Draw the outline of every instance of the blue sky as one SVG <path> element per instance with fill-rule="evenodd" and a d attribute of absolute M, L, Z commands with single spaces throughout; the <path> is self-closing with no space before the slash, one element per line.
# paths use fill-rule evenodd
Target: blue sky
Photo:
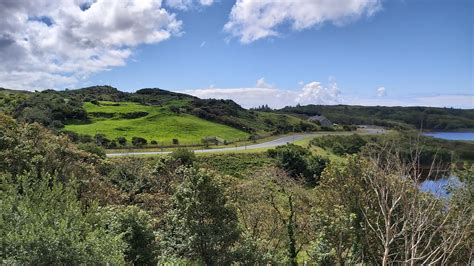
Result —
<path fill-rule="evenodd" d="M 297 0 L 285 5 L 280 1 L 253 0 L 231 1 L 168 0 L 157 7 L 168 12 L 167 23 L 156 25 L 170 34 L 166 37 L 151 39 L 146 36 L 136 36 L 133 40 L 111 36 L 112 46 L 101 47 L 101 54 L 87 57 L 102 60 L 101 65 L 82 70 L 79 56 L 73 63 L 58 64 L 70 66 L 71 70 L 59 73 L 53 70 L 47 74 L 60 81 L 45 84 L 59 88 L 69 87 L 74 88 L 99 84 L 108 84 L 125 91 L 133 91 L 146 87 L 157 87 L 168 90 L 182 91 L 202 97 L 230 98 L 247 107 L 268 103 L 273 106 L 315 103 L 328 104 L 342 103 L 370 105 L 423 105 L 474 108 L 473 63 L 473 49 L 474 1 L 464 0 L 340 0 L 339 7 L 317 0 Z M 121 53 L 118 59 L 106 55 L 110 50 Z M 111 0 L 101 0 L 92 3 L 91 11 L 102 2 Z M 63 21 L 57 17 L 51 12 L 52 21 Z M 8 80 L 7 85 L 14 84 L 15 80 Z M 132 19 L 141 18 L 138 12 Z M 307 15 L 305 9 L 312 11 Z M 147 10 L 141 9 L 144 15 Z"/>

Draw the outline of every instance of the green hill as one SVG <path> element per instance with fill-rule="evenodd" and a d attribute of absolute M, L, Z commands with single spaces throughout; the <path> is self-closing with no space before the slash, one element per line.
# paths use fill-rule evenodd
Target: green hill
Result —
<path fill-rule="evenodd" d="M 65 125 L 64 129 L 78 133 L 93 136 L 97 134 L 103 134 L 110 139 L 115 139 L 118 137 L 124 137 L 129 141 L 134 137 L 141 137 L 147 139 L 149 142 L 153 140 L 166 144 L 171 144 L 172 139 L 178 139 L 181 144 L 199 143 L 203 137 L 217 137 L 229 141 L 235 141 L 249 138 L 249 134 L 243 131 L 224 125 L 205 120 L 189 114 L 170 111 L 169 106 L 174 106 L 185 105 L 187 102 L 171 101 L 163 106 L 149 106 L 131 102 L 98 102 L 98 104 L 93 104 L 89 102 L 84 103 L 84 108 L 88 114 L 89 118 L 89 122 L 70 121 L 70 123 Z"/>
<path fill-rule="evenodd" d="M 76 90 L 28 92 L 0 89 L 0 111 L 9 114 L 21 122 L 37 122 L 57 131 L 69 131 L 79 134 L 93 137 L 97 134 L 101 134 L 110 139 L 124 137 L 129 141 L 134 137 L 142 137 L 149 141 L 168 142 L 177 138 L 181 143 L 200 142 L 203 137 L 216 137 L 229 141 L 248 138 L 257 135 L 263 136 L 293 132 L 317 131 L 321 128 L 318 124 L 307 121 L 309 116 L 322 114 L 334 122 L 343 125 L 371 124 L 395 128 L 418 128 L 440 130 L 474 129 L 474 110 L 467 110 L 448 108 L 414 107 L 373 107 L 340 105 L 334 106 L 313 105 L 289 107 L 277 110 L 264 107 L 250 110 L 243 108 L 232 100 L 202 99 L 189 95 L 152 88 L 141 89 L 135 92 L 123 92 L 109 86 L 95 86 Z"/>

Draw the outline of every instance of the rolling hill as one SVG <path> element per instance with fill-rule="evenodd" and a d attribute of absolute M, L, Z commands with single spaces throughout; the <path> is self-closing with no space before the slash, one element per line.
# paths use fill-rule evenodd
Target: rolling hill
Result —
<path fill-rule="evenodd" d="M 292 132 L 316 131 L 322 129 L 319 125 L 307 120 L 309 116 L 322 114 L 334 122 L 343 125 L 369 124 L 404 129 L 421 128 L 430 130 L 457 130 L 474 128 L 474 110 L 468 110 L 448 108 L 416 107 L 389 107 L 377 106 L 373 107 L 338 105 L 333 106 L 313 105 L 288 107 L 278 110 L 268 108 L 246 109 L 231 100 L 202 99 L 189 95 L 153 88 L 142 89 L 135 92 L 123 92 L 109 86 L 95 86 L 76 90 L 29 92 L 0 89 L 0 111 L 9 114 L 19 121 L 40 123 L 56 131 L 67 131 L 77 135 L 89 135 L 89 140 L 97 134 L 101 134 L 111 140 L 124 136 L 129 142 L 134 137 L 144 138 L 149 142 L 154 141 L 168 143 L 177 138 L 182 143 L 199 143 L 203 138 L 214 137 L 231 142 L 238 140 Z"/>
<path fill-rule="evenodd" d="M 130 142 L 133 137 L 140 137 L 145 138 L 149 143 L 153 140 L 166 145 L 171 144 L 173 139 L 178 139 L 180 144 L 196 144 L 200 142 L 202 138 L 209 137 L 217 137 L 230 142 L 248 139 L 249 133 L 228 126 L 205 120 L 189 114 L 173 112 L 168 107 L 180 104 L 177 100 L 168 102 L 165 106 L 156 106 L 144 105 L 132 102 L 96 102 L 96 104 L 89 102 L 84 102 L 84 107 L 90 119 L 87 123 L 82 122 L 72 121 L 64 126 L 64 130 L 71 131 L 81 134 L 89 135 L 102 134 L 111 139 L 115 139 L 119 137 L 124 137 Z"/>

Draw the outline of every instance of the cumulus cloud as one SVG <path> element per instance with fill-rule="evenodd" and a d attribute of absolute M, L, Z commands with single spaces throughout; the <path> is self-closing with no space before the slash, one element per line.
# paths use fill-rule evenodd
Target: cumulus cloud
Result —
<path fill-rule="evenodd" d="M 311 82 L 295 90 L 290 90 L 278 89 L 266 82 L 264 78 L 260 78 L 256 83 L 255 87 L 231 88 L 216 88 L 212 87 L 208 88 L 191 90 L 186 90 L 183 92 L 202 98 L 231 99 L 246 108 L 256 107 L 267 103 L 270 107 L 277 108 L 299 104 L 335 104 L 339 102 L 339 98 L 340 92 L 335 81 L 326 87 L 318 82 Z"/>
<path fill-rule="evenodd" d="M 263 77 L 259 79 L 258 79 L 256 83 L 256 87 L 259 88 L 273 88 L 273 86 L 272 85 L 267 83 Z"/>
<path fill-rule="evenodd" d="M 169 6 L 169 7 L 181 10 L 188 10 L 193 7 L 200 6 L 209 6 L 213 4 L 215 0 L 165 0 L 165 5 Z"/>
<path fill-rule="evenodd" d="M 376 92 L 378 97 L 383 97 L 387 95 L 386 88 L 384 87 L 381 87 L 377 88 Z"/>
<path fill-rule="evenodd" d="M 311 82 L 303 86 L 303 87 L 295 99 L 296 102 L 300 104 L 337 104 L 339 101 L 340 91 L 337 86 L 337 83 L 333 82 L 327 87 L 325 87 L 319 82 Z"/>
<path fill-rule="evenodd" d="M 338 0 L 337 2 L 325 0 L 281 0 L 277 1 L 269 0 L 238 0 L 233 7 L 228 22 L 224 25 L 224 30 L 233 36 L 239 38 L 242 43 L 249 43 L 266 37 L 279 36 L 278 27 L 288 23 L 293 30 L 303 30 L 314 26 L 321 25 L 327 22 L 335 25 L 340 26 L 365 16 L 370 16 L 381 9 L 381 0 Z"/>
<path fill-rule="evenodd" d="M 126 61 L 133 53 L 133 48 L 140 44 L 158 43 L 180 33 L 182 21 L 177 20 L 174 14 L 170 13 L 161 6 L 161 0 L 59 0 L 55 1 L 43 0 L 27 1 L 19 0 L 17 1 L 0 1 L 0 59 L 2 63 L 0 67 L 0 86 L 18 89 L 35 89 L 56 88 L 73 84 L 85 78 L 92 73 L 124 65 Z"/>
<path fill-rule="evenodd" d="M 474 108 L 474 94 L 435 94 L 419 95 L 413 94 L 394 97 L 359 96 L 343 94 L 341 90 L 334 79 L 330 78 L 327 85 L 315 81 L 303 84 L 298 88 L 291 90 L 278 89 L 274 86 L 267 83 L 263 77 L 256 82 L 256 87 L 226 88 L 217 88 L 213 86 L 208 88 L 180 91 L 202 98 L 231 99 L 246 108 L 256 107 L 267 104 L 273 108 L 281 108 L 287 106 L 314 104 L 330 105 L 339 104 L 377 106 L 424 106 L 441 107 Z"/>

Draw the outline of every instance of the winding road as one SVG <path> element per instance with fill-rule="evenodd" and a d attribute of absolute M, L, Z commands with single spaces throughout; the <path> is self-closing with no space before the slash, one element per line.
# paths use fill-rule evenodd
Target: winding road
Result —
<path fill-rule="evenodd" d="M 195 153 L 210 153 L 232 151 L 237 151 L 257 149 L 264 148 L 271 148 L 304 139 L 318 136 L 329 135 L 342 135 L 353 134 L 354 132 L 330 132 L 322 132 L 301 134 L 297 134 L 286 136 L 273 140 L 266 142 L 261 143 L 235 147 L 230 147 L 210 149 L 202 149 L 194 150 Z M 135 155 L 149 155 L 168 154 L 172 151 L 152 151 L 134 152 L 130 151 L 132 152 L 107 153 L 107 157 L 113 157 Z M 381 134 L 386 132 L 382 129 L 377 129 L 367 128 L 357 132 L 359 133 L 366 134 Z"/>

